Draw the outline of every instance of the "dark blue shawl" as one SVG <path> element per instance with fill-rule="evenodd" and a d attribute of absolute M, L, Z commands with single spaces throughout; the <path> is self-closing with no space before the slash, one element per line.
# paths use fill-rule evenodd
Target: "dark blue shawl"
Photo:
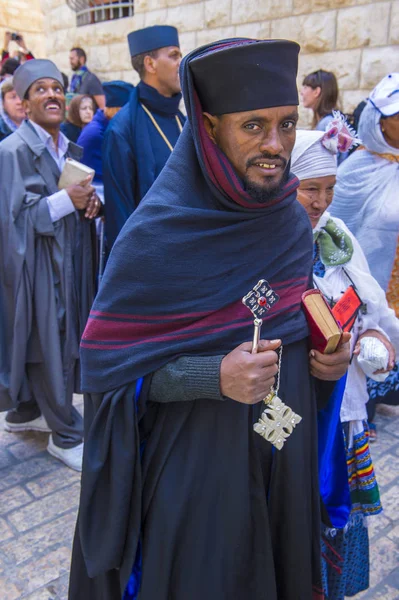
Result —
<path fill-rule="evenodd" d="M 188 120 L 171 157 L 160 175 L 138 208 L 126 223 L 113 249 L 81 343 L 84 391 L 105 392 L 134 381 L 158 369 L 164 364 L 184 354 L 209 355 L 227 353 L 239 344 L 252 338 L 253 318 L 240 300 L 261 278 L 268 280 L 282 300 L 270 310 L 264 324 L 263 337 L 271 339 L 281 338 L 285 344 L 305 338 L 309 332 L 301 307 L 301 297 L 311 278 L 312 246 L 311 228 L 306 212 L 296 200 L 297 179 L 291 174 L 278 197 L 264 205 L 251 201 L 224 154 L 210 142 L 203 130 L 200 105 L 193 86 L 189 63 L 202 49 L 188 55 L 182 63 L 181 76 Z"/>

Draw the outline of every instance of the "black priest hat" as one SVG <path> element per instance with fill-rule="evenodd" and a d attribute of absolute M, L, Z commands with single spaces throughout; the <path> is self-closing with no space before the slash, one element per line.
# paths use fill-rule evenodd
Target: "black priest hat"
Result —
<path fill-rule="evenodd" d="M 243 39 L 239 40 L 224 40 L 212 51 L 192 60 L 190 65 L 195 87 L 201 103 L 203 111 L 216 115 L 254 110 L 272 107 L 298 105 L 299 101 L 296 80 L 300 46 L 295 42 L 284 40 L 260 40 Z"/>

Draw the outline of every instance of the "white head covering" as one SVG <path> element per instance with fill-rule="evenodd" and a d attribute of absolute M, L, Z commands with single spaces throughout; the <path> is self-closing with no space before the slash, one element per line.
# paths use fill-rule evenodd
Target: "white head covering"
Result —
<path fill-rule="evenodd" d="M 399 112 L 399 73 L 395 72 L 389 74 L 381 80 L 371 93 L 369 99 L 376 109 L 385 117 L 391 116 Z"/>
<path fill-rule="evenodd" d="M 334 199 L 330 208 L 331 214 L 342 219 L 356 237 L 365 253 L 372 274 L 385 291 L 388 287 L 398 244 L 399 216 L 398 192 L 399 188 L 399 150 L 389 145 L 382 134 L 380 125 L 381 113 L 369 99 L 361 115 L 358 128 L 365 150 L 356 151 L 340 165 L 334 192 Z"/>
<path fill-rule="evenodd" d="M 296 141 L 291 157 L 291 171 L 301 180 L 336 175 L 337 171 L 337 154 L 326 148 L 322 143 L 324 136 L 324 132 L 319 131 L 297 130 Z"/>

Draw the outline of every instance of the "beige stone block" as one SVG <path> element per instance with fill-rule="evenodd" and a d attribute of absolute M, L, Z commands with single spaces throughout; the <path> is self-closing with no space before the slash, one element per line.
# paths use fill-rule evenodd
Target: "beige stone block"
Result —
<path fill-rule="evenodd" d="M 298 108 L 299 118 L 297 127 L 300 129 L 311 129 L 312 127 L 313 112 L 310 110 L 305 108 L 301 105 L 300 104 Z"/>
<path fill-rule="evenodd" d="M 4 519 L 0 518 L 0 542 L 2 542 L 8 539 L 13 537 L 13 533 L 12 531 Z"/>
<path fill-rule="evenodd" d="M 109 62 L 107 66 L 107 70 L 116 71 L 122 71 L 129 68 L 131 64 L 131 59 L 129 50 L 127 42 L 112 44 L 109 47 L 109 54 L 110 58 Z"/>
<path fill-rule="evenodd" d="M 388 25 L 390 3 L 386 2 L 376 3 L 365 6 L 348 8 L 338 11 L 337 34 L 337 47 L 343 49 L 356 48 L 364 46 L 380 46 L 386 44 L 388 33 Z"/>
<path fill-rule="evenodd" d="M 226 26 L 230 25 L 231 1 L 233 0 L 205 0 L 205 23 L 206 27 L 219 27 Z"/>
<path fill-rule="evenodd" d="M 380 537 L 380 534 L 386 530 L 385 533 L 392 527 L 392 523 L 390 519 L 384 515 L 383 512 L 379 514 L 372 517 L 368 519 L 368 529 L 369 537 L 372 545 L 374 542 L 374 538 Z"/>
<path fill-rule="evenodd" d="M 200 30 L 204 29 L 205 21 L 205 17 L 204 2 L 198 2 L 191 4 L 189 4 L 179 7 L 168 8 L 167 23 L 173 25 L 181 32 Z"/>
<path fill-rule="evenodd" d="M 41 498 L 64 488 L 68 488 L 73 484 L 80 482 L 80 474 L 61 464 L 58 469 L 50 473 L 34 479 L 26 484 L 26 487 L 35 498 Z M 68 489 L 66 489 L 64 493 L 68 494 Z"/>
<path fill-rule="evenodd" d="M 64 29 L 55 31 L 47 41 L 47 46 L 54 51 L 59 52 L 65 52 L 69 54 L 70 49 L 75 45 L 73 38 L 71 41 L 71 33 L 69 29 Z"/>
<path fill-rule="evenodd" d="M 272 21 L 271 26 L 271 37 L 279 39 L 288 39 L 299 42 L 301 48 L 301 52 L 307 53 L 327 51 L 334 49 L 335 41 L 335 32 L 336 10 L 308 15 L 291 17 Z"/>
<path fill-rule="evenodd" d="M 271 37 L 271 21 L 263 21 L 265 22 L 242 24 L 236 26 L 236 37 L 244 37 L 255 39 L 266 39 Z"/>
<path fill-rule="evenodd" d="M 386 492 L 382 489 L 382 496 L 381 496 L 383 508 L 383 512 L 384 516 L 388 518 L 392 521 L 396 521 L 398 517 L 398 508 L 399 488 L 399 484 L 393 486 Z M 379 444 L 383 436 L 379 436 L 378 443 Z"/>
<path fill-rule="evenodd" d="M 56 469 L 56 461 L 51 456 L 46 454 L 45 456 L 36 457 L 11 467 L 9 467 L 2 472 L 0 479 L 0 490 L 5 490 L 12 487 L 23 484 L 26 481 L 34 477 Z"/>
<path fill-rule="evenodd" d="M 399 50 L 398 46 L 387 47 L 364 49 L 361 64 L 361 74 L 360 87 L 373 89 L 377 83 L 388 73 L 393 70 L 397 70 L 399 61 Z"/>
<path fill-rule="evenodd" d="M 199 47 L 216 41 L 228 38 L 234 37 L 235 33 L 234 32 L 234 27 L 229 27 L 223 28 L 204 30 L 197 32 L 197 43 Z"/>
<path fill-rule="evenodd" d="M 94 46 L 89 49 L 88 56 L 88 61 L 89 67 L 95 74 L 99 74 L 105 72 L 109 69 L 110 55 L 110 47 L 106 45 L 102 45 L 100 46 Z"/>
<path fill-rule="evenodd" d="M 145 14 L 141 13 L 137 14 L 135 14 L 133 18 L 132 25 L 131 29 L 128 31 L 135 31 L 135 30 L 143 28 L 145 23 Z M 131 18 L 127 20 L 131 21 Z"/>
<path fill-rule="evenodd" d="M 399 44 L 399 1 L 392 2 L 390 22 L 389 41 L 390 44 Z"/>
<path fill-rule="evenodd" d="M 140 79 L 138 74 L 132 67 L 130 70 L 126 70 L 122 71 L 120 75 L 120 79 L 127 82 L 132 84 L 135 86 L 139 83 Z"/>
<path fill-rule="evenodd" d="M 187 32 L 179 34 L 180 47 L 183 57 L 197 47 L 196 34 L 196 32 Z"/>
<path fill-rule="evenodd" d="M 135 12 L 145 12 L 149 11 L 156 10 L 167 7 L 167 0 L 135 0 Z"/>
<path fill-rule="evenodd" d="M 72 511 L 48 523 L 35 528 L 17 537 L 2 544 L 2 552 L 7 561 L 11 564 L 19 565 L 33 559 L 40 553 L 46 552 L 59 543 L 71 545 L 73 537 L 76 519 L 76 511 Z"/>
<path fill-rule="evenodd" d="M 198 2 L 198 0 L 167 0 L 167 4 L 169 7 L 173 7 L 177 6 L 186 5 L 186 4 Z"/>
<path fill-rule="evenodd" d="M 359 70 L 361 58 L 361 49 L 359 49 L 313 54 L 299 54 L 299 81 L 301 82 L 306 74 L 317 70 L 321 68 L 325 70 L 334 72 L 338 80 L 340 90 L 351 89 L 349 90 L 357 89 L 359 84 Z"/>
<path fill-rule="evenodd" d="M 385 578 L 387 575 L 397 567 L 399 558 L 399 552 L 394 542 L 387 538 L 380 538 L 371 545 L 370 550 L 370 563 L 372 567 L 370 575 L 370 587 L 372 588 Z"/>
<path fill-rule="evenodd" d="M 63 29 L 71 27 L 76 27 L 76 13 L 71 10 L 66 4 L 64 4 L 52 10 L 50 15 L 51 27 L 52 30 L 56 30 Z"/>
<path fill-rule="evenodd" d="M 44 497 L 36 502 L 13 512 L 8 515 L 8 522 L 12 524 L 19 532 L 24 532 L 66 512 L 77 507 L 79 495 L 80 485 L 78 482 L 69 487 L 67 490 L 61 490 L 49 496 Z"/>
<path fill-rule="evenodd" d="M 352 113 L 354 109 L 358 106 L 359 103 L 367 98 L 369 94 L 370 90 L 365 90 L 361 89 L 359 90 L 345 90 L 340 93 L 340 97 L 342 106 L 342 110 L 346 113 Z"/>
<path fill-rule="evenodd" d="M 329 9 L 346 7 L 361 4 L 368 4 L 370 0 L 293 0 L 293 14 L 301 14 L 312 13 L 316 11 L 328 10 Z"/>
<path fill-rule="evenodd" d="M 19 580 L 24 581 L 24 594 L 30 593 L 47 584 L 67 573 L 70 567 L 70 547 L 62 546 L 37 560 L 29 562 L 18 570 L 18 576 Z"/>
<path fill-rule="evenodd" d="M 9 450 L 13 455 L 17 459 L 21 461 L 31 457 L 37 454 L 46 450 L 48 442 L 48 435 L 42 435 L 37 437 L 29 443 L 22 441 L 10 447 Z"/>
<path fill-rule="evenodd" d="M 21 596 L 22 589 L 16 587 L 13 582 L 11 582 L 9 578 L 4 577 L 0 576 L 0 588 L 2 595 L 4 594 L 3 598 L 7 600 L 18 600 Z"/>
<path fill-rule="evenodd" d="M 2 515 L 9 512 L 32 501 L 32 498 L 23 487 L 17 486 L 10 489 L 0 493 L 0 511 Z"/>
<path fill-rule="evenodd" d="M 167 13 L 167 8 L 151 11 L 145 13 L 144 22 L 144 26 L 147 27 L 155 25 L 160 25 L 166 23 Z"/>
<path fill-rule="evenodd" d="M 114 21 L 112 20 L 78 29 L 87 29 L 89 38 L 91 34 L 90 32 L 93 31 L 95 40 L 94 43 L 99 44 L 111 44 L 121 42 L 125 42 L 127 46 L 127 34 L 138 28 L 136 23 L 137 19 L 137 15 L 136 17 L 125 18 Z"/>
<path fill-rule="evenodd" d="M 293 4 L 293 0 L 232 0 L 232 24 L 239 24 L 283 17 L 292 14 Z"/>
<path fill-rule="evenodd" d="M 398 600 L 398 590 L 397 586 L 393 587 L 389 585 L 383 585 L 382 587 L 379 581 L 376 588 L 372 588 L 367 591 L 364 595 L 365 600 Z M 359 600 L 363 597 L 363 594 L 359 596 Z M 358 596 L 356 596 L 354 600 L 358 600 Z M 373 572 L 373 565 L 371 565 L 371 569 Z"/>

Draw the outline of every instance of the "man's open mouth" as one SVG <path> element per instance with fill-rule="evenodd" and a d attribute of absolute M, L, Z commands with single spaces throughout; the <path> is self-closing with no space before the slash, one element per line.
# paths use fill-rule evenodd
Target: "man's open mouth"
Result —
<path fill-rule="evenodd" d="M 59 103 L 55 101 L 50 101 L 45 104 L 45 109 L 51 111 L 57 111 L 61 109 L 61 107 Z"/>

